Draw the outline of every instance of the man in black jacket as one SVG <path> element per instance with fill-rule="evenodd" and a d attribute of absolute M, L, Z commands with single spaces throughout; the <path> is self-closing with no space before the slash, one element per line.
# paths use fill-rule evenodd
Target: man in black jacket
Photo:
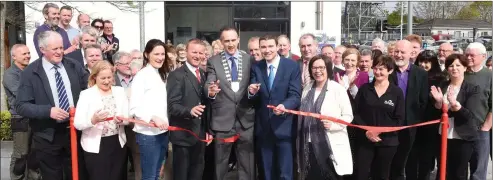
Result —
<path fill-rule="evenodd" d="M 404 125 L 409 125 L 416 124 L 422 121 L 422 117 L 424 110 L 426 107 L 429 95 L 429 89 L 427 76 L 427 72 L 417 66 L 410 63 L 410 59 L 413 53 L 413 48 L 411 44 L 408 40 L 401 40 L 396 43 L 396 47 L 394 53 L 394 60 L 397 67 L 389 77 L 389 81 L 399 86 L 405 97 L 405 118 Z M 415 139 L 416 131 L 415 127 L 399 131 L 399 146 L 392 162 L 390 179 L 395 180 L 405 180 L 404 171 L 408 158 L 408 156 L 412 148 Z"/>
<path fill-rule="evenodd" d="M 69 114 L 68 109 L 76 105 L 81 91 L 87 88 L 88 75 L 80 64 L 74 61 L 63 58 L 63 47 L 62 38 L 58 33 L 51 31 L 46 31 L 39 34 L 39 46 L 43 56 L 26 67 L 22 73 L 19 86 L 15 109 L 19 115 L 29 118 L 33 134 L 33 148 L 40 163 L 41 174 L 43 179 L 58 180 L 67 179 L 71 174 L 71 165 L 67 160 L 70 154 Z M 79 179 L 86 179 L 84 172 L 80 172 Z M 84 167 L 81 163 L 78 167 Z"/>
<path fill-rule="evenodd" d="M 205 57 L 205 45 L 200 39 L 192 39 L 187 44 L 187 60 L 185 64 L 169 74 L 167 85 L 167 97 L 169 120 L 170 126 L 175 126 L 189 130 L 196 134 L 201 138 L 204 139 L 206 135 L 205 126 L 202 116 L 205 108 L 205 104 L 203 92 L 203 88 L 206 78 L 203 70 L 199 68 L 200 63 Z M 189 132 L 181 131 L 170 131 L 170 140 L 172 144 L 173 152 L 173 175 L 174 179 L 187 180 L 201 180 L 204 167 L 204 159 L 205 143 L 200 141 Z"/>

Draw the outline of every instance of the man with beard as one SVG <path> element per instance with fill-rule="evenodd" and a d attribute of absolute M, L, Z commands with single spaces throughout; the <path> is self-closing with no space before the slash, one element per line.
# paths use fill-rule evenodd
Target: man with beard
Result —
<path fill-rule="evenodd" d="M 233 145 L 236 146 L 235 151 L 238 168 L 238 176 L 234 179 L 245 180 L 251 180 L 255 179 L 253 132 L 254 118 L 255 113 L 252 102 L 247 98 L 247 91 L 250 81 L 250 70 L 252 62 L 251 57 L 247 54 L 238 50 L 238 45 L 240 41 L 236 29 L 227 27 L 222 29 L 220 39 L 225 48 L 223 52 L 213 57 L 208 61 L 207 68 L 207 82 L 204 88 L 211 103 L 211 114 L 209 122 L 210 129 L 216 138 L 230 138 L 237 134 L 241 135 L 235 143 L 228 143 L 217 141 L 215 143 L 215 163 L 216 167 L 215 179 L 222 180 L 228 171 L 228 162 Z"/>
<path fill-rule="evenodd" d="M 444 71 L 445 69 L 445 61 L 448 56 L 454 53 L 454 52 L 452 44 L 448 43 L 449 42 L 444 42 L 439 46 L 438 53 L 438 58 L 441 70 Z"/>
<path fill-rule="evenodd" d="M 285 35 L 279 35 L 277 39 L 279 51 L 279 53 L 282 57 L 294 60 L 296 61 L 300 59 L 301 58 L 297 55 L 291 53 L 291 44 L 289 38 Z"/>
<path fill-rule="evenodd" d="M 63 41 L 63 44 L 64 54 L 68 54 L 76 49 L 76 46 L 72 46 L 70 39 L 68 37 L 67 32 L 58 26 L 60 21 L 60 14 L 58 5 L 57 5 L 53 3 L 46 3 L 42 10 L 43 15 L 45 19 L 45 23 L 37 28 L 34 33 L 33 38 L 35 49 L 39 57 L 43 56 L 42 55 L 42 54 L 39 47 L 38 39 L 38 35 L 43 32 L 48 31 L 54 31 L 58 32 L 61 36 Z"/>
<path fill-rule="evenodd" d="M 4 72 L 4 78 L 3 83 L 12 119 L 11 120 L 11 128 L 13 139 L 13 151 L 10 164 L 10 176 L 11 180 L 35 179 L 40 179 L 39 173 L 37 172 L 37 168 L 31 166 L 37 164 L 37 160 L 32 157 L 36 157 L 30 151 L 32 133 L 28 124 L 30 119 L 18 115 L 15 109 L 15 102 L 17 95 L 19 85 L 20 75 L 22 71 L 28 65 L 31 58 L 29 48 L 23 44 L 15 44 L 11 50 L 11 56 L 14 64 Z"/>
<path fill-rule="evenodd" d="M 428 78 L 427 72 L 415 65 L 410 63 L 410 60 L 414 51 L 412 43 L 407 40 L 401 40 L 396 43 L 393 57 L 397 68 L 389 76 L 389 81 L 397 85 L 403 92 L 405 99 L 405 120 L 403 125 L 409 125 L 416 124 L 421 122 L 424 110 L 428 102 L 429 93 Z M 390 179 L 395 180 L 405 180 L 404 172 L 408 159 L 409 154 L 413 146 L 416 133 L 416 128 L 411 128 L 409 129 L 405 129 L 398 132 L 398 136 L 399 143 L 397 151 L 392 161 Z M 408 172 L 406 167 L 406 177 L 414 177 L 416 172 Z"/>
<path fill-rule="evenodd" d="M 254 57 L 255 61 L 258 61 L 262 60 L 263 57 L 261 56 L 259 48 L 259 38 L 261 37 L 256 36 L 255 37 L 251 37 L 248 42 L 248 47 L 250 54 L 250 56 Z"/>
<path fill-rule="evenodd" d="M 77 23 L 79 27 L 79 31 L 80 30 L 86 26 L 89 26 L 90 24 L 90 17 L 86 14 L 79 14 L 77 19 Z"/>
<path fill-rule="evenodd" d="M 75 28 L 70 25 L 70 23 L 72 19 L 72 8 L 69 6 L 62 6 L 60 9 L 60 22 L 59 27 L 60 27 L 66 31 L 69 39 L 71 42 L 74 41 L 76 42 L 79 39 L 74 39 L 79 33 L 79 31 Z"/>

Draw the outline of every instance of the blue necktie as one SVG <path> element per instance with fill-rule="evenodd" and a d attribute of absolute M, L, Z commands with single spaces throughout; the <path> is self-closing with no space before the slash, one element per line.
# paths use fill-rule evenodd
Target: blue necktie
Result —
<path fill-rule="evenodd" d="M 69 108 L 69 103 L 65 87 L 64 83 L 62 79 L 61 75 L 58 70 L 58 69 L 61 68 L 56 65 L 54 66 L 55 70 L 55 74 L 56 84 L 58 96 L 59 104 L 59 108 L 60 108 L 68 112 Z"/>
<path fill-rule="evenodd" d="M 275 75 L 274 71 L 274 67 L 275 66 L 271 65 L 269 67 L 269 73 L 268 80 L 269 90 L 273 89 L 272 88 L 273 83 L 274 81 Z"/>
<path fill-rule="evenodd" d="M 231 76 L 232 82 L 236 82 L 238 79 L 238 73 L 235 61 L 235 57 L 230 57 L 229 59 L 231 62 Z"/>

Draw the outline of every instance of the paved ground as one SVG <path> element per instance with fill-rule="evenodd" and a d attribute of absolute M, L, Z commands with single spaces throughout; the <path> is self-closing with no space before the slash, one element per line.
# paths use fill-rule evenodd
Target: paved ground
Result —
<path fill-rule="evenodd" d="M 0 145 L 1 145 L 1 165 L 0 163 L 1 171 L 1 178 L 0 180 L 8 180 L 10 179 L 9 174 L 9 168 L 10 158 L 12 151 L 12 143 L 10 142 L 6 142 L 2 141 Z M 488 176 L 487 180 L 493 180 L 492 175 L 492 165 L 491 160 L 489 165 L 488 172 Z M 237 172 L 232 172 L 227 175 L 227 179 L 229 180 L 229 179 L 233 180 L 236 173 Z M 133 173 L 128 173 L 129 177 L 128 180 L 134 180 L 133 175 Z"/>

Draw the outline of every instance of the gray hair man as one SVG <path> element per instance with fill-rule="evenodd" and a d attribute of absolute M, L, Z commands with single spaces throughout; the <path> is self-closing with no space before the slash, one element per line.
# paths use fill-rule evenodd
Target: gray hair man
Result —
<path fill-rule="evenodd" d="M 90 24 L 90 17 L 86 14 L 79 14 L 77 19 L 77 23 L 79 27 L 79 29 L 81 29 L 85 27 L 85 26 L 89 26 Z"/>
<path fill-rule="evenodd" d="M 473 150 L 473 154 L 471 160 L 469 161 L 470 165 L 470 180 L 482 180 L 486 179 L 489 159 L 490 147 L 491 149 L 489 132 L 492 126 L 492 73 L 489 69 L 484 66 L 485 61 L 487 57 L 487 52 L 485 47 L 482 43 L 474 42 L 475 43 L 470 43 L 466 49 L 465 54 L 469 62 L 468 69 L 465 74 L 465 81 L 477 86 L 478 88 L 478 95 L 480 96 L 481 102 L 476 102 L 476 108 L 470 110 L 477 118 L 480 121 L 475 123 L 479 125 L 478 138 L 474 141 Z"/>
<path fill-rule="evenodd" d="M 16 97 L 19 85 L 20 75 L 22 71 L 28 65 L 31 58 L 29 48 L 23 44 L 15 44 L 11 50 L 11 57 L 14 63 L 4 72 L 3 79 L 4 77 L 3 84 L 9 107 L 9 111 L 11 114 L 11 130 L 13 138 L 13 143 L 14 145 L 10 163 L 10 179 L 15 180 L 22 180 L 28 177 L 34 179 L 40 179 L 39 173 L 28 165 L 32 159 L 28 159 L 30 150 L 30 141 L 32 134 L 28 124 L 29 119 L 18 115 L 15 109 L 15 105 Z"/>
<path fill-rule="evenodd" d="M 98 37 L 98 31 L 94 28 L 90 26 L 84 26 L 86 27 L 82 28 L 80 37 L 79 42 L 79 48 L 72 52 L 66 55 L 66 57 L 73 59 L 81 63 L 81 65 L 86 66 L 87 66 L 88 61 L 85 57 L 85 53 L 84 49 L 88 47 L 87 46 L 95 44 Z"/>
<path fill-rule="evenodd" d="M 29 126 L 30 124 L 33 134 L 32 141 L 33 150 L 36 154 L 36 158 L 39 162 L 40 173 L 43 179 L 58 180 L 64 179 L 63 174 L 71 175 L 71 164 L 65 164 L 66 154 L 70 154 L 69 143 L 69 115 L 68 111 L 70 107 L 74 107 L 77 103 L 80 92 L 88 87 L 88 75 L 79 63 L 64 58 L 63 51 L 63 40 L 60 34 L 53 31 L 46 31 L 39 34 L 38 39 L 40 51 L 44 54 L 42 57 L 34 61 L 23 70 L 21 77 L 15 105 L 15 109 L 19 115 L 23 116 L 30 119 Z M 86 172 L 81 149 L 79 149 L 79 179 L 87 179 Z"/>
<path fill-rule="evenodd" d="M 132 57 L 131 65 L 130 65 L 132 72 L 132 76 L 136 76 L 135 75 L 140 69 L 142 69 L 143 65 L 143 58 L 142 54 L 139 50 L 135 49 L 130 52 L 130 53 Z"/>
<path fill-rule="evenodd" d="M 290 39 L 286 36 L 288 35 L 281 35 L 277 37 L 278 46 L 279 50 L 279 53 L 281 56 L 289 59 L 298 60 L 300 59 L 300 57 L 296 55 L 291 53 L 291 44 Z"/>
<path fill-rule="evenodd" d="M 377 49 L 383 52 L 387 51 L 386 50 L 385 46 L 385 42 L 381 39 L 379 38 L 375 38 L 372 42 L 371 50 L 373 50 Z"/>
<path fill-rule="evenodd" d="M 345 70 L 345 68 L 342 62 L 343 62 L 342 56 L 343 54 L 346 50 L 347 49 L 346 46 L 342 45 L 337 45 L 334 51 L 335 55 L 333 61 L 334 66 L 340 69 Z"/>
<path fill-rule="evenodd" d="M 311 33 L 307 33 L 302 35 L 299 40 L 299 46 L 301 53 L 301 60 L 297 62 L 300 66 L 300 68 L 302 75 L 302 83 L 303 87 L 309 83 L 311 79 L 310 78 L 308 67 L 308 62 L 309 64 L 310 59 L 318 54 L 318 43 L 315 36 Z"/>
<path fill-rule="evenodd" d="M 115 66 L 116 70 L 115 77 L 115 85 L 117 86 L 121 86 L 125 88 L 127 88 L 131 86 L 132 78 L 133 80 L 132 72 L 130 66 L 131 60 L 132 62 L 132 58 L 131 54 L 123 51 L 119 51 L 114 54 L 112 58 L 114 61 Z"/>
<path fill-rule="evenodd" d="M 67 32 L 58 26 L 59 25 L 60 17 L 60 13 L 58 5 L 57 5 L 53 3 L 46 3 L 42 10 L 43 15 L 45 19 L 45 23 L 37 28 L 33 36 L 33 40 L 36 51 L 39 58 L 43 55 L 40 50 L 39 48 L 38 37 L 40 33 L 47 31 L 55 31 L 59 33 L 61 35 L 62 39 L 63 50 L 67 50 L 63 54 L 67 54 L 71 52 L 77 48 L 73 47 L 68 36 Z"/>
<path fill-rule="evenodd" d="M 438 52 L 438 58 L 441 70 L 445 70 L 445 61 L 448 56 L 454 53 L 453 45 L 447 42 L 443 42 L 439 47 Z"/>
<path fill-rule="evenodd" d="M 255 60 L 258 61 L 262 60 L 263 58 L 260 52 L 259 43 L 259 41 L 260 37 L 256 36 L 252 37 L 251 37 L 248 42 L 248 47 L 250 56 L 254 57 Z"/>

